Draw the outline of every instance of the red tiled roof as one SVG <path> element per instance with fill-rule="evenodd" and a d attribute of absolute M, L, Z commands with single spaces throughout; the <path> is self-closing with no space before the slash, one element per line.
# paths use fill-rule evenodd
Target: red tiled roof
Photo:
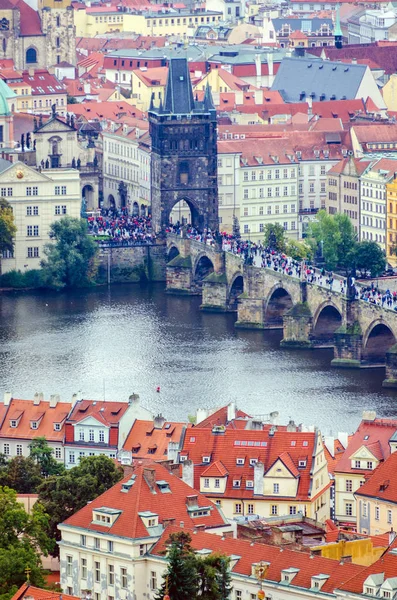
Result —
<path fill-rule="evenodd" d="M 229 425 L 233 427 L 234 423 L 234 419 L 230 424 L 227 420 L 228 411 L 228 407 L 224 406 L 217 410 L 202 421 L 197 425 L 201 428 L 211 428 L 216 425 L 223 425 L 227 426 Z M 235 414 L 235 418 L 244 420 L 244 423 L 246 423 L 246 419 L 250 418 L 248 414 L 241 410 L 237 409 Z"/>
<path fill-rule="evenodd" d="M 370 575 L 383 573 L 385 579 L 396 577 L 397 571 L 397 555 L 395 552 L 387 551 L 380 559 L 343 583 L 340 583 L 337 587 L 338 589 L 361 595 L 363 592 L 363 585 L 365 581 Z M 390 546 L 391 549 L 395 544 L 395 543 Z"/>
<path fill-rule="evenodd" d="M 203 477 L 209 477 L 213 476 L 215 477 L 219 476 L 222 477 L 228 474 L 228 472 L 221 461 L 215 461 L 215 462 L 202 472 L 201 475 Z"/>
<path fill-rule="evenodd" d="M 344 46 L 340 49 L 333 47 L 311 48 L 307 49 L 309 53 L 319 56 L 323 54 L 330 60 L 342 60 L 343 62 L 347 59 L 356 59 L 361 65 L 361 59 L 368 59 L 384 70 L 387 75 L 391 75 L 397 71 L 397 42 L 387 42 L 387 46 L 380 42 L 372 44 L 351 44 Z"/>
<path fill-rule="evenodd" d="M 90 416 L 96 419 L 102 423 L 109 426 L 118 424 L 121 418 L 127 410 L 130 405 L 126 402 L 99 401 L 89 400 L 79 400 L 76 403 L 67 421 L 69 423 L 78 423 Z"/>
<path fill-rule="evenodd" d="M 205 471 L 208 476 L 209 465 L 202 463 L 202 455 L 211 456 L 211 465 L 220 461 L 227 475 L 225 492 L 221 495 L 225 497 L 238 498 L 252 498 L 254 493 L 253 488 L 246 488 L 246 481 L 253 481 L 254 468 L 250 463 L 251 458 L 264 463 L 265 472 L 280 458 L 298 481 L 296 500 L 307 501 L 312 499 L 311 480 L 312 457 L 316 441 L 317 434 L 312 432 L 289 432 L 284 428 L 278 428 L 272 435 L 270 431 L 272 425 L 266 425 L 263 430 L 239 430 L 227 429 L 221 434 L 197 426 L 186 433 L 181 454 L 194 462 L 194 487 L 200 490 L 200 478 Z M 240 488 L 234 488 L 232 482 L 237 479 L 241 480 Z M 237 465 L 237 458 L 244 458 L 244 465 Z M 306 459 L 306 467 L 299 467 L 299 461 Z"/>
<path fill-rule="evenodd" d="M 139 513 L 150 512 L 158 515 L 160 524 L 169 521 L 178 523 L 182 521 L 187 529 L 192 529 L 199 524 L 209 528 L 224 527 L 227 523 L 215 505 L 203 495 L 195 491 L 180 479 L 172 474 L 161 464 L 152 462 L 133 467 L 132 473 L 65 521 L 62 525 L 78 527 L 94 531 L 105 532 L 115 536 L 131 538 L 145 538 L 150 536 Z M 110 527 L 105 527 L 92 520 L 92 511 L 101 507 L 106 507 L 121 510 L 120 515 Z M 193 517 L 187 507 L 187 497 L 197 496 L 197 507 L 212 507 L 207 516 Z M 168 482 L 169 491 L 162 492 L 156 482 Z M 132 476 L 134 482 L 128 491 L 122 491 L 123 484 L 128 482 Z"/>
<path fill-rule="evenodd" d="M 397 479 L 396 475 L 397 471 L 397 452 L 394 452 L 379 466 L 371 476 L 356 492 L 357 496 L 376 498 L 382 501 L 397 503 Z"/>
<path fill-rule="evenodd" d="M 389 440 L 397 429 L 397 420 L 391 419 L 376 419 L 372 421 L 363 420 L 356 431 L 351 438 L 347 447 L 336 469 L 336 472 L 343 473 L 369 474 L 373 471 L 364 469 L 356 469 L 352 468 L 352 461 L 351 457 L 363 446 L 370 447 L 377 441 L 379 445 L 372 448 L 376 453 L 376 457 L 382 460 L 386 459 L 390 454 Z M 377 164 L 389 159 L 382 159 Z M 389 160 L 389 162 L 396 162 Z"/>
<path fill-rule="evenodd" d="M 149 458 L 153 460 L 164 460 L 167 456 L 168 446 L 169 442 L 176 442 L 181 443 L 186 429 L 192 425 L 184 423 L 165 422 L 161 429 L 154 427 L 153 421 L 140 420 L 136 420 L 133 425 L 123 445 L 124 450 L 132 451 L 134 458 Z"/>
<path fill-rule="evenodd" d="M 65 86 L 55 76 L 51 74 L 45 69 L 36 69 L 33 75 L 29 74 L 28 70 L 23 71 L 22 75 L 23 81 L 31 87 L 33 96 L 39 96 L 45 94 L 66 94 Z"/>
<path fill-rule="evenodd" d="M 100 120 L 107 119 L 113 121 L 118 121 L 122 115 L 124 121 L 124 116 L 131 117 L 143 118 L 145 113 L 144 113 L 136 107 L 124 101 L 106 101 L 104 102 L 86 102 L 79 104 L 71 104 L 67 105 L 68 112 L 77 116 L 81 115 L 85 116 L 87 120 L 102 119 Z"/>
<path fill-rule="evenodd" d="M 356 159 L 358 158 L 348 157 L 350 158 L 345 158 L 333 166 L 328 172 L 328 174 L 341 174 L 347 165 L 349 161 L 353 161 L 358 175 L 361 175 L 365 170 L 371 163 L 372 161 Z"/>
<path fill-rule="evenodd" d="M 62 442 L 64 437 L 64 422 L 68 415 L 71 408 L 71 403 L 63 402 L 58 402 L 54 408 L 50 408 L 50 403 L 47 401 L 40 401 L 36 406 L 33 400 L 24 400 L 12 398 L 2 425 L 0 428 L 0 438 L 31 439 L 39 437 L 45 437 L 49 441 Z M 11 427 L 10 422 L 11 418 L 16 419 L 20 419 L 16 427 Z M 37 429 L 31 429 L 30 422 L 38 420 L 38 425 Z M 62 428 L 58 431 L 54 430 L 54 423 L 60 423 Z M 43 416 L 39 421 L 39 415 Z"/>
<path fill-rule="evenodd" d="M 33 586 L 28 583 L 24 583 L 12 597 L 11 600 L 22 600 L 29 597 L 35 600 L 80 600 L 80 597 L 73 596 L 60 592 L 58 593 L 51 590 L 46 590 Z"/>
<path fill-rule="evenodd" d="M 338 561 L 318 556 L 309 556 L 305 553 L 263 544 L 256 544 L 249 541 L 227 537 L 221 537 L 208 533 L 199 531 L 191 535 L 191 545 L 195 550 L 206 549 L 233 557 L 231 569 L 233 573 L 248 576 L 252 575 L 252 565 L 262 561 L 270 564 L 266 572 L 265 581 L 280 582 L 282 578 L 282 570 L 292 567 L 300 569 L 288 587 L 292 588 L 297 587 L 309 589 L 312 587 L 312 576 L 326 573 L 329 577 L 322 586 L 321 591 L 326 593 L 332 592 L 337 587 L 354 576 L 360 576 L 366 567 L 350 563 L 343 564 Z M 178 527 L 170 527 L 164 533 L 159 541 L 151 551 L 151 555 L 162 555 L 166 547 L 166 543 L 170 534 L 178 531 Z"/>
<path fill-rule="evenodd" d="M 10 0 L 14 7 L 20 11 L 20 36 L 30 36 L 43 35 L 41 27 L 41 23 L 39 13 L 32 8 L 23 0 Z"/>

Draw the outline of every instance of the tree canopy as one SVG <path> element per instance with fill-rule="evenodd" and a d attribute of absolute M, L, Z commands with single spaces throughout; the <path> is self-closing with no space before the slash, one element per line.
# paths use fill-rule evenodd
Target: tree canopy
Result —
<path fill-rule="evenodd" d="M 356 248 L 355 257 L 356 267 L 361 271 L 363 275 L 368 271 L 370 271 L 372 277 L 376 277 L 385 271 L 386 263 L 386 259 L 381 249 L 377 243 L 373 241 L 362 241 L 357 244 Z"/>
<path fill-rule="evenodd" d="M 5 600 L 11 597 L 15 592 L 26 580 L 26 569 L 30 568 L 30 580 L 33 585 L 43 586 L 44 582 L 41 564 L 40 554 L 48 555 L 49 551 L 53 551 L 53 544 L 46 532 L 48 528 L 48 517 L 40 503 L 36 503 L 33 508 L 31 514 L 27 513 L 22 505 L 17 500 L 17 492 L 7 487 L 0 487 L 0 599 Z"/>
<path fill-rule="evenodd" d="M 64 217 L 50 225 L 50 237 L 54 242 L 45 245 L 44 252 L 46 258 L 41 263 L 47 285 L 56 289 L 67 287 L 81 287 L 89 285 L 93 282 L 96 269 L 94 259 L 97 249 L 94 240 L 88 234 L 88 227 L 86 221 L 69 217 Z"/>
<path fill-rule="evenodd" d="M 317 219 L 309 225 L 308 235 L 313 237 L 317 245 L 321 247 L 326 268 L 330 270 L 334 270 L 338 266 L 347 270 L 354 264 L 354 254 L 356 242 L 356 235 L 351 221 L 347 215 L 341 214 L 330 215 L 324 210 L 320 210 L 317 214 Z"/>
<path fill-rule="evenodd" d="M 103 455 L 82 458 L 79 465 L 59 475 L 53 475 L 44 480 L 38 489 L 39 499 L 50 517 L 49 526 L 50 537 L 59 541 L 61 535 L 56 526 L 85 506 L 87 502 L 91 501 L 111 487 L 121 479 L 123 475 L 122 469 L 116 466 L 111 459 Z M 58 547 L 55 547 L 55 555 L 58 551 Z"/>
<path fill-rule="evenodd" d="M 7 250 L 11 252 L 13 251 L 14 238 L 16 233 L 17 229 L 14 222 L 14 218 L 12 209 L 9 203 L 5 199 L 0 197 L 0 255 Z"/>
<path fill-rule="evenodd" d="M 172 600 L 188 600 L 200 597 L 204 600 L 227 600 L 230 596 L 232 589 L 228 557 L 218 553 L 214 553 L 204 557 L 196 555 L 191 546 L 191 535 L 185 532 L 179 532 L 170 535 L 167 544 L 169 548 L 167 570 L 164 576 L 164 580 L 156 596 L 156 600 L 163 600 L 167 594 Z"/>
<path fill-rule="evenodd" d="M 264 229 L 264 242 L 265 246 L 280 252 L 285 252 L 286 248 L 286 238 L 285 231 L 282 225 L 278 223 L 266 223 Z"/>
<path fill-rule="evenodd" d="M 45 437 L 38 437 L 33 439 L 29 447 L 31 460 L 32 459 L 39 467 L 41 474 L 45 477 L 62 473 L 64 470 L 64 466 L 57 461 L 54 457 L 54 451 L 48 444 Z"/>

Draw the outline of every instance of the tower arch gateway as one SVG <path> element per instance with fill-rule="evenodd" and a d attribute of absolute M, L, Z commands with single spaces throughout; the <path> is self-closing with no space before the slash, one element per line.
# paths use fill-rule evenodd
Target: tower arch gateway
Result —
<path fill-rule="evenodd" d="M 154 106 L 153 99 L 149 110 L 150 132 L 152 143 L 151 187 L 152 192 L 151 203 L 153 226 L 158 230 L 168 225 L 170 214 L 174 206 L 181 200 L 188 202 L 192 215 L 192 225 L 200 229 L 208 227 L 214 230 L 218 229 L 217 147 L 217 130 L 216 111 L 212 99 L 210 89 L 206 89 L 203 101 L 194 100 L 187 60 L 183 58 L 176 58 L 169 61 L 169 71 L 165 93 L 164 102 L 160 99 L 159 106 Z"/>

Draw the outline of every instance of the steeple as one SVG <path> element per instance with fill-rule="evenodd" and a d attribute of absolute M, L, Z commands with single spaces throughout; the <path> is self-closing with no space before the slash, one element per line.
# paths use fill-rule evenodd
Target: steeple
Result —
<path fill-rule="evenodd" d="M 340 24 L 340 6 L 339 2 L 336 6 L 335 24 L 334 35 L 335 47 L 339 49 L 343 48 L 342 47 L 342 44 L 343 36 Z"/>
<path fill-rule="evenodd" d="M 194 100 L 188 65 L 186 58 L 172 58 L 169 62 L 169 70 L 165 92 L 164 109 L 165 113 L 178 114 L 190 114 L 194 109 Z"/>
<path fill-rule="evenodd" d="M 207 82 L 205 90 L 204 101 L 204 108 L 207 110 L 216 110 L 213 101 L 211 90 L 211 88 Z"/>

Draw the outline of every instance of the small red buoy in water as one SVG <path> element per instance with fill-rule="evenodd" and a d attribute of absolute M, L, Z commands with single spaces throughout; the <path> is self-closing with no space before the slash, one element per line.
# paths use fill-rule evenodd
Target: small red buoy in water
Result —
<path fill-rule="evenodd" d="M 157 386 L 156 391 L 158 393 L 160 393 L 161 389 L 160 386 Z"/>

